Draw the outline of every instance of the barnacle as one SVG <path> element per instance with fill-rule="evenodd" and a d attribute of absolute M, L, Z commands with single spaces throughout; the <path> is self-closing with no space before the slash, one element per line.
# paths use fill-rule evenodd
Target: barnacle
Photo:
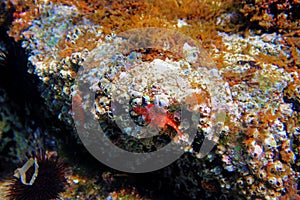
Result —
<path fill-rule="evenodd" d="M 25 185 L 33 185 L 35 181 L 37 176 L 38 176 L 38 170 L 39 166 L 37 162 L 37 159 L 30 158 L 22 167 L 15 170 L 14 177 L 17 177 L 15 178 L 20 179 L 21 183 Z M 31 178 L 29 182 L 27 182 L 26 174 L 27 172 L 33 165 L 34 167 L 34 173 L 33 173 Z"/>

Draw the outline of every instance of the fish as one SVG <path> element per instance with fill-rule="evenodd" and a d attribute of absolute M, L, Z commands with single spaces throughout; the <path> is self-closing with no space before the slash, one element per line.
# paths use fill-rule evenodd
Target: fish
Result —
<path fill-rule="evenodd" d="M 179 128 L 178 126 L 172 118 L 169 113 L 162 108 L 155 104 L 151 103 L 149 104 L 148 104 L 143 107 L 134 107 L 133 110 L 135 113 L 139 115 L 144 117 L 144 120 L 154 126 L 161 128 L 165 130 L 168 126 L 172 127 L 177 133 L 180 136 L 178 137 L 182 137 L 182 133 Z"/>

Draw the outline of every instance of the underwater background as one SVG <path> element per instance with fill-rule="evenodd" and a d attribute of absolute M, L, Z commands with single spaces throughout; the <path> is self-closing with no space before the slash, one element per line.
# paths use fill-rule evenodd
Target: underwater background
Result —
<path fill-rule="evenodd" d="M 142 0 L 0 0 L 0 199 L 44 200 L 49 199 L 210 199 L 214 200 L 239 199 L 299 199 L 300 141 L 300 0 L 243 0 L 166 0 L 162 1 Z M 153 152 L 172 141 L 184 144 L 184 153 L 173 163 L 160 169 L 145 173 L 124 172 L 101 163 L 89 153 L 79 136 L 81 129 L 91 126 L 83 110 L 94 107 L 94 114 L 106 136 L 118 147 L 135 152 Z M 130 101 L 128 115 L 138 127 L 146 127 L 151 124 L 159 128 L 159 136 L 144 140 L 138 139 L 152 133 L 130 127 L 126 117 L 122 116 L 117 119 L 111 117 L 115 104 L 121 104 L 121 98 Z M 95 102 L 92 107 L 88 103 L 88 97 L 83 95 L 76 84 L 76 78 L 91 85 Z M 187 111 L 198 116 L 195 123 L 187 125 L 181 119 L 180 106 L 183 102 L 188 105 Z M 214 144 L 210 152 L 200 152 L 206 138 Z M 117 36 L 123 34 L 130 42 L 130 52 L 124 52 L 123 41 Z M 195 130 L 195 137 L 191 139 L 186 134 L 187 130 Z M 78 77 L 81 68 L 88 69 L 88 73 Z M 141 30 L 136 34 L 126 36 L 129 30 Z M 123 133 L 118 126 L 118 119 L 125 127 Z M 179 84 L 174 82 L 177 76 L 182 78 Z M 108 159 L 114 157 L 113 153 L 107 152 Z M 195 42 L 198 49 L 191 47 Z M 113 52 L 109 58 L 106 52 Z M 102 144 L 101 149 L 107 148 Z"/>

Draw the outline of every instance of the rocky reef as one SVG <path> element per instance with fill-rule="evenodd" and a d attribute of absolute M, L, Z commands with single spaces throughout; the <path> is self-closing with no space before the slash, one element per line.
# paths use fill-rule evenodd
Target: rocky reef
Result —
<path fill-rule="evenodd" d="M 16 88 L 12 82 L 3 82 L 0 88 L 0 108 L 1 112 L 0 127 L 0 161 L 12 161 L 25 159 L 26 152 L 35 150 L 37 144 L 49 150 L 55 150 L 62 154 L 67 163 L 87 159 L 96 169 L 78 163 L 71 167 L 74 173 L 66 178 L 69 184 L 65 193 L 60 194 L 65 199 L 97 198 L 102 199 L 167 199 L 167 196 L 180 199 L 298 199 L 300 125 L 299 121 L 300 99 L 299 69 L 300 65 L 299 1 L 214 1 L 178 0 L 154 1 L 150 0 L 106 1 L 81 0 L 77 1 L 54 0 L 50 1 L 11 1 L 4 3 L 0 15 L 0 25 L 14 40 L 24 52 L 22 56 L 12 50 L 11 44 L 0 41 L 0 66 L 4 77 L 10 74 L 11 78 L 22 76 L 16 85 L 24 85 L 27 91 L 16 98 L 13 92 Z M 184 144 L 184 154 L 170 166 L 147 174 L 134 174 L 119 172 L 101 165 L 87 155 L 76 132 L 76 127 L 90 127 L 84 111 L 91 110 L 106 134 L 114 144 L 129 151 L 152 152 L 172 141 Z M 82 93 L 78 80 L 88 85 L 95 94 L 95 104 L 88 104 L 90 96 Z M 196 116 L 192 125 L 184 123 L 181 104 L 187 105 L 186 112 Z M 206 138 L 215 144 L 211 151 L 204 153 L 200 150 Z M 158 127 L 159 135 L 141 142 L 135 138 L 150 137 Z M 25 62 L 16 64 L 10 57 L 23 57 Z M 125 113 L 116 113 L 115 105 L 121 106 Z M 149 124 L 153 127 L 150 132 L 141 129 Z M 138 126 L 131 128 L 129 117 Z M 195 138 L 186 133 L 191 130 L 195 131 Z M 15 108 L 26 109 L 22 115 Z M 131 102 L 126 106 L 122 107 L 124 102 Z M 39 113 L 36 106 L 42 108 Z M 124 131 L 119 131 L 120 124 Z M 111 117 L 117 114 L 119 118 Z"/>

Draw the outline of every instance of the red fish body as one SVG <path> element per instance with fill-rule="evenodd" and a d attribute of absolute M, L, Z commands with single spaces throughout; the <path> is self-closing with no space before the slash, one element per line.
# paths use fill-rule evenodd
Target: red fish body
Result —
<path fill-rule="evenodd" d="M 150 122 L 153 125 L 164 129 L 168 126 L 169 126 L 176 130 L 180 137 L 182 136 L 182 132 L 179 130 L 178 126 L 174 121 L 168 114 L 166 111 L 162 112 L 162 109 L 157 106 L 156 106 L 153 104 L 148 104 L 147 106 L 143 107 L 134 107 L 133 110 L 136 113 L 144 117 L 146 122 Z"/>

